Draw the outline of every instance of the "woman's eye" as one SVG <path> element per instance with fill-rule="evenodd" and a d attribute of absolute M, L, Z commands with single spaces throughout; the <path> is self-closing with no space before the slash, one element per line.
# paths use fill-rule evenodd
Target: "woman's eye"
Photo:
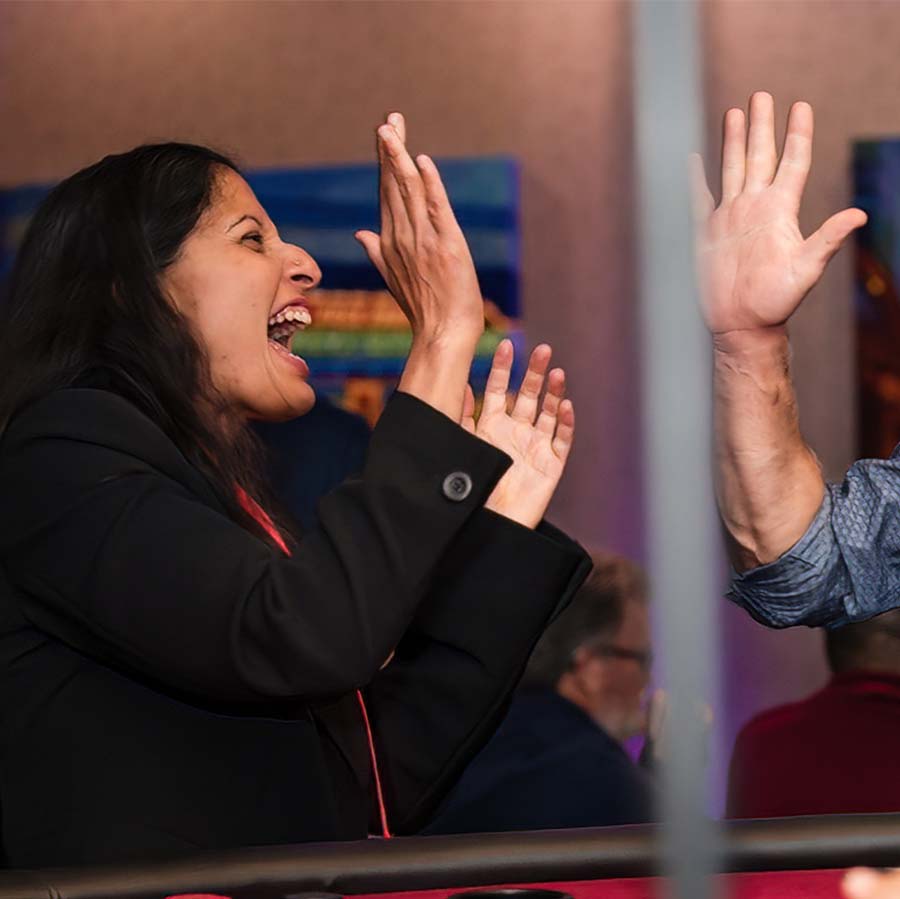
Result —
<path fill-rule="evenodd" d="M 262 247 L 263 243 L 263 239 L 262 235 L 258 232 L 252 232 L 247 234 L 242 237 L 242 241 L 250 241 L 254 243 L 259 247 Z"/>

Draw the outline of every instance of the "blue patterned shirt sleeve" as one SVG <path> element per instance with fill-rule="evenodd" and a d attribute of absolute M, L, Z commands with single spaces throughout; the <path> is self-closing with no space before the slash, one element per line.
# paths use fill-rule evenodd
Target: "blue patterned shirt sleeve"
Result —
<path fill-rule="evenodd" d="M 740 574 L 734 572 L 729 596 L 760 622 L 775 627 L 802 625 L 831 627 L 862 620 L 900 605 L 900 447 L 896 448 L 888 460 L 862 460 L 853 465 L 840 485 L 829 484 L 819 511 L 804 536 L 778 560 Z"/>

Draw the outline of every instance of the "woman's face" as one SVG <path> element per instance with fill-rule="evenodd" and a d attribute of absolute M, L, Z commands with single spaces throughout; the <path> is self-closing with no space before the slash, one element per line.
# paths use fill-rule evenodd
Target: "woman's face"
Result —
<path fill-rule="evenodd" d="M 311 322 L 305 293 L 318 285 L 322 275 L 315 261 L 302 248 L 284 243 L 247 183 L 236 172 L 223 167 L 213 192 L 213 201 L 182 246 L 178 258 L 162 275 L 162 287 L 178 310 L 187 318 L 208 357 L 213 385 L 226 402 L 228 411 L 249 419 L 282 420 L 304 414 L 312 408 L 316 398 L 307 380 L 309 372 L 305 360 L 289 352 L 291 336 Z"/>

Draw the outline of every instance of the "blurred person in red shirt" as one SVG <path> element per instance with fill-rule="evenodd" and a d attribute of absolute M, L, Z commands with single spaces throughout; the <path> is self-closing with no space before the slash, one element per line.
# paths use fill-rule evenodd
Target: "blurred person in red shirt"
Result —
<path fill-rule="evenodd" d="M 730 767 L 727 815 L 734 818 L 760 818 L 818 814 L 900 812 L 900 781 L 896 774 L 900 745 L 900 610 L 894 610 L 867 620 L 825 632 L 824 644 L 832 677 L 825 687 L 804 700 L 765 711 L 746 724 L 737 737 Z"/>

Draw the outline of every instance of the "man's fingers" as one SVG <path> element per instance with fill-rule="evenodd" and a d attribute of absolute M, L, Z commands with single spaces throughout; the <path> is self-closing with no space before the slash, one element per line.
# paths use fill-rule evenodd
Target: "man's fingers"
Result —
<path fill-rule="evenodd" d="M 529 359 L 528 367 L 516 398 L 511 415 L 512 418 L 533 424 L 537 413 L 539 397 L 543 388 L 545 376 L 552 353 L 551 347 L 546 344 L 540 344 L 533 350 Z"/>
<path fill-rule="evenodd" d="M 695 223 L 700 224 L 705 222 L 714 209 L 715 205 L 714 199 L 709 189 L 705 175 L 703 159 L 698 153 L 692 153 L 689 157 L 689 167 L 691 187 L 692 207 Z"/>
<path fill-rule="evenodd" d="M 462 415 L 460 423 L 462 427 L 470 433 L 475 434 L 475 421 L 474 417 L 475 411 L 475 400 L 473 391 L 471 385 L 467 384 L 465 390 Z"/>
<path fill-rule="evenodd" d="M 799 102 L 793 105 L 789 116 L 783 154 L 774 182 L 778 186 L 785 189 L 790 195 L 796 210 L 798 211 L 812 161 L 812 147 L 814 127 L 813 110 L 809 103 Z"/>
<path fill-rule="evenodd" d="M 553 440 L 552 447 L 555 455 L 565 464 L 572 446 L 574 437 L 575 419 L 574 407 L 570 399 L 564 399 L 560 405 L 557 420 L 557 428 L 556 435 Z"/>
<path fill-rule="evenodd" d="M 762 190 L 770 184 L 775 174 L 777 155 L 775 139 L 775 109 L 773 97 L 766 92 L 756 92 L 750 99 L 750 121 L 747 146 L 745 189 L 752 191 Z"/>
<path fill-rule="evenodd" d="M 746 140 L 745 117 L 743 109 L 733 108 L 726 112 L 723 122 L 723 144 L 721 181 L 722 193 L 721 198 L 722 202 L 734 199 L 743 189 L 745 177 L 746 153 Z"/>
<path fill-rule="evenodd" d="M 811 284 L 818 279 L 831 257 L 839 250 L 849 234 L 866 223 L 867 214 L 858 208 L 848 208 L 832 216 L 814 233 L 805 241 L 798 266 Z"/>
<path fill-rule="evenodd" d="M 488 418 L 497 414 L 505 414 L 507 406 L 507 394 L 514 355 L 513 343 L 508 339 L 502 339 L 495 351 L 490 372 L 487 381 L 482 409 L 482 416 Z"/>
<path fill-rule="evenodd" d="M 565 391 L 566 383 L 565 372 L 561 369 L 552 369 L 547 376 L 547 389 L 535 427 L 537 431 L 548 435 L 552 438 L 556 429 L 559 410 Z"/>

